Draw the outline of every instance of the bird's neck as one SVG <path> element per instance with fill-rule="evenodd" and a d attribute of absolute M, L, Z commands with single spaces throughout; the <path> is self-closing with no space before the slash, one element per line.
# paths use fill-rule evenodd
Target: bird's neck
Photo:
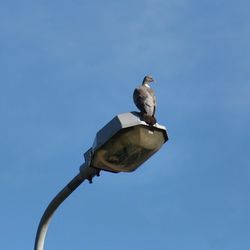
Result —
<path fill-rule="evenodd" d="M 148 88 L 150 88 L 150 87 L 149 83 L 145 82 L 144 81 L 143 86 L 144 86 Z"/>

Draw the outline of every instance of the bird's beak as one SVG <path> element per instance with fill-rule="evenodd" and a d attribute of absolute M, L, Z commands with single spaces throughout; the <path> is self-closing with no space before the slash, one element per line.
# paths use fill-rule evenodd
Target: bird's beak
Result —
<path fill-rule="evenodd" d="M 156 83 L 158 82 L 154 79 L 153 78 L 152 82 Z"/>

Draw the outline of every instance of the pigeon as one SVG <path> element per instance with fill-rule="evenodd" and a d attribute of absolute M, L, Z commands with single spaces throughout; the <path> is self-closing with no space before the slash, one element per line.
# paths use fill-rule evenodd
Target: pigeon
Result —
<path fill-rule="evenodd" d="M 154 91 L 150 86 L 151 82 L 155 82 L 153 78 L 153 77 L 148 75 L 144 77 L 143 81 L 141 86 L 139 86 L 134 90 L 133 97 L 134 102 L 137 108 L 140 110 L 142 118 L 146 123 L 152 126 L 153 125 L 157 122 L 155 117 L 156 105 L 156 97 L 154 93 Z"/>

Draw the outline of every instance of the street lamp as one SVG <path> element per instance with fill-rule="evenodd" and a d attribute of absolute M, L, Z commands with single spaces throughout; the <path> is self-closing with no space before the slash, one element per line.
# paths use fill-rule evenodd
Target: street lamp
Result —
<path fill-rule="evenodd" d="M 131 112 L 117 115 L 97 133 L 92 147 L 84 154 L 85 163 L 80 166 L 80 171 L 57 195 L 48 206 L 43 215 L 40 221 L 37 231 L 34 250 L 43 250 L 45 238 L 47 232 L 48 226 L 54 212 L 60 205 L 84 180 L 89 180 L 90 184 L 94 176 L 99 176 L 100 171 L 103 170 L 116 173 L 121 172 L 131 172 L 136 169 L 144 162 L 161 148 L 161 147 L 168 139 L 166 128 L 162 125 L 156 124 L 152 126 L 147 125 L 144 121 L 142 121 L 138 112 Z"/>

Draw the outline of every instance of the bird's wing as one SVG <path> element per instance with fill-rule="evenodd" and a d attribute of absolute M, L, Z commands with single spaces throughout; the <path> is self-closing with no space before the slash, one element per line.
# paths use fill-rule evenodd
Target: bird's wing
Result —
<path fill-rule="evenodd" d="M 148 95 L 146 91 L 141 87 L 139 87 L 135 89 L 133 95 L 133 99 L 136 106 L 141 112 L 146 113 L 147 113 L 145 109 L 145 100 L 146 100 Z"/>
<path fill-rule="evenodd" d="M 141 87 L 136 88 L 133 95 L 135 104 L 137 107 L 141 112 L 150 116 L 153 116 L 155 112 L 155 100 L 154 93 L 152 89 L 151 88 L 149 92 L 149 89 L 143 86 L 139 86 Z"/>

